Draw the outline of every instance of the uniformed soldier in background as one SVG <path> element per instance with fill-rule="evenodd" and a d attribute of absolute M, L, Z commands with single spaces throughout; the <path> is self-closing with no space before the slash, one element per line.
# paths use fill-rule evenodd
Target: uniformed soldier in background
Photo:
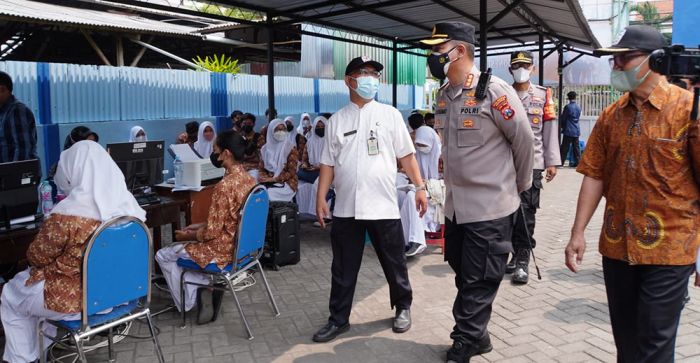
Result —
<path fill-rule="evenodd" d="M 474 26 L 460 22 L 446 22 L 435 25 L 432 36 L 421 42 L 433 48 L 427 62 L 434 77 L 449 80 L 441 89 L 437 98 L 435 128 L 442 131 L 443 141 L 442 155 L 445 169 L 444 178 L 447 190 L 445 206 L 445 258 L 456 274 L 457 295 L 453 307 L 453 313 L 456 323 L 451 334 L 454 343 L 447 353 L 447 362 L 467 363 L 469 358 L 492 350 L 487 327 L 497 290 L 504 275 L 509 253 L 513 252 L 511 239 L 516 212 L 520 205 L 519 193 L 531 188 L 534 147 L 534 139 L 527 115 L 513 88 L 504 81 L 481 72 L 474 66 Z"/>
<path fill-rule="evenodd" d="M 561 164 L 558 141 L 557 117 L 551 97 L 551 89 L 532 84 L 529 80 L 535 69 L 532 53 L 528 51 L 516 51 L 511 54 L 511 63 L 509 71 L 513 76 L 514 82 L 513 86 L 526 111 L 528 119 L 534 135 L 534 157 L 533 182 L 532 187 L 520 194 L 522 207 L 518 213 L 513 233 L 513 240 L 514 254 L 506 269 L 506 273 L 513 273 L 512 282 L 516 284 L 526 284 L 529 279 L 529 271 L 530 249 L 535 247 L 534 232 L 537 208 L 539 208 L 540 194 L 542 187 L 543 172 L 545 172 L 544 178 L 548 182 L 552 181 L 556 175 L 557 171 L 556 167 Z"/>

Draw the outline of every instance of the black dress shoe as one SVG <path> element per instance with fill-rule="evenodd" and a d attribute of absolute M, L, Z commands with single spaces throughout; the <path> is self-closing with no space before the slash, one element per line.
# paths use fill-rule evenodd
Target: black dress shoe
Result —
<path fill-rule="evenodd" d="M 411 328 L 411 318 L 409 309 L 397 309 L 395 317 L 393 321 L 393 326 L 392 330 L 396 333 L 403 333 L 407 331 Z"/>
<path fill-rule="evenodd" d="M 454 341 L 452 346 L 447 352 L 446 363 L 468 363 L 471 357 L 481 354 L 479 346 L 458 341 Z"/>
<path fill-rule="evenodd" d="M 331 322 L 329 322 L 313 335 L 312 341 L 320 343 L 328 342 L 334 339 L 339 335 L 348 331 L 350 327 L 349 322 L 341 326 L 338 326 Z"/>
<path fill-rule="evenodd" d="M 488 353 L 492 351 L 493 347 L 491 343 L 490 336 L 487 331 L 487 335 L 478 343 L 478 350 L 477 354 L 479 355 Z"/>

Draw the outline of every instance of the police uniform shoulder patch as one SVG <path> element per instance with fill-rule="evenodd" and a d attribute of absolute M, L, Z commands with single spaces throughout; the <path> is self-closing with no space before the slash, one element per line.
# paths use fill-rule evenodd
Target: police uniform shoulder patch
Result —
<path fill-rule="evenodd" d="M 502 95 L 495 100 L 492 104 L 492 108 L 496 110 L 501 113 L 501 114 L 505 120 L 509 120 L 513 118 L 515 114 L 514 109 L 510 105 L 508 99 L 506 95 Z"/>

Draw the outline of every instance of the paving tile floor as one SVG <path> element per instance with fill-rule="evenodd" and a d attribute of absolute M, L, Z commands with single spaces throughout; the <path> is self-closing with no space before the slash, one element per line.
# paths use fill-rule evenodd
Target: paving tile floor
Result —
<path fill-rule="evenodd" d="M 391 312 L 388 297 L 388 288 L 374 250 L 367 246 L 359 277 L 351 319 L 352 329 L 333 342 L 318 345 L 311 341 L 312 334 L 325 323 L 328 315 L 331 252 L 328 232 L 305 222 L 302 226 L 302 263 L 267 273 L 282 314 L 275 319 L 260 282 L 238 294 L 255 335 L 255 340 L 248 341 L 231 295 L 227 295 L 222 314 L 217 322 L 202 326 L 193 325 L 193 315 L 188 315 L 189 325 L 184 330 L 179 327 L 179 315 L 171 312 L 156 316 L 160 342 L 168 362 L 230 362 L 359 363 L 390 362 L 415 363 L 444 362 L 446 351 L 451 343 L 449 335 L 453 325 L 451 310 L 456 291 L 452 271 L 444 261 L 439 248 L 431 247 L 422 256 L 409 260 L 409 271 L 414 294 L 412 330 L 402 335 L 391 332 Z M 598 210 L 587 232 L 588 248 L 581 271 L 576 275 L 568 271 L 563 263 L 563 252 L 574 216 L 577 195 L 582 177 L 571 169 L 559 169 L 559 176 L 544 188 L 536 229 L 537 247 L 535 251 L 542 274 L 542 281 L 533 278 L 527 286 L 512 286 L 508 275 L 503 281 L 495 303 L 489 329 L 494 347 L 493 352 L 474 358 L 473 362 L 615 362 L 615 348 L 610 329 L 597 240 L 602 220 L 602 207 Z M 700 362 L 700 290 L 690 287 L 691 302 L 684 309 L 677 341 L 677 361 L 682 362 Z M 115 346 L 117 362 L 156 363 L 152 344 L 148 340 L 128 338 Z M 168 295 L 155 291 L 153 305 L 155 310 L 168 304 Z M 145 336 L 148 330 L 144 324 L 136 323 L 129 334 Z M 90 361 L 104 361 L 107 357 L 105 348 L 89 355 Z"/>

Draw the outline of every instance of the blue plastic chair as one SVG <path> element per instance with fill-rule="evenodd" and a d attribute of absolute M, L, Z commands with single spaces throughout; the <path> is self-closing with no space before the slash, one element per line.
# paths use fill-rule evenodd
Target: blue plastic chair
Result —
<path fill-rule="evenodd" d="M 147 226 L 135 217 L 118 217 L 103 223 L 93 234 L 84 249 L 82 273 L 82 306 L 81 319 L 77 320 L 45 321 L 67 331 L 70 339 L 74 342 L 80 361 L 87 362 L 82 345 L 84 341 L 99 333 L 108 332 L 109 361 L 113 361 L 112 338 L 112 328 L 137 319 L 146 318 L 159 361 L 164 362 L 163 354 L 159 344 L 149 308 L 151 297 L 151 272 L 153 256 L 151 235 Z M 43 321 L 39 326 L 39 340 L 42 363 L 46 359 L 43 348 Z M 48 337 L 53 341 L 60 342 L 56 337 Z M 100 313 L 110 309 L 109 313 Z"/>
<path fill-rule="evenodd" d="M 264 251 L 266 230 L 269 207 L 269 199 L 268 194 L 264 186 L 258 184 L 248 195 L 240 213 L 239 224 L 234 243 L 236 247 L 233 253 L 233 262 L 221 269 L 216 264 L 211 263 L 203 268 L 190 259 L 178 259 L 177 264 L 182 268 L 180 292 L 181 296 L 181 303 L 182 327 L 186 327 L 185 308 L 185 294 L 184 285 L 187 284 L 206 287 L 226 292 L 227 288 L 213 285 L 204 285 L 185 281 L 185 273 L 198 273 L 207 274 L 226 282 L 233 296 L 250 341 L 254 338 L 247 320 L 243 311 L 232 281 L 240 274 L 257 266 L 261 276 L 274 311 L 275 315 L 279 317 L 280 313 L 262 267 L 259 260 Z"/>

